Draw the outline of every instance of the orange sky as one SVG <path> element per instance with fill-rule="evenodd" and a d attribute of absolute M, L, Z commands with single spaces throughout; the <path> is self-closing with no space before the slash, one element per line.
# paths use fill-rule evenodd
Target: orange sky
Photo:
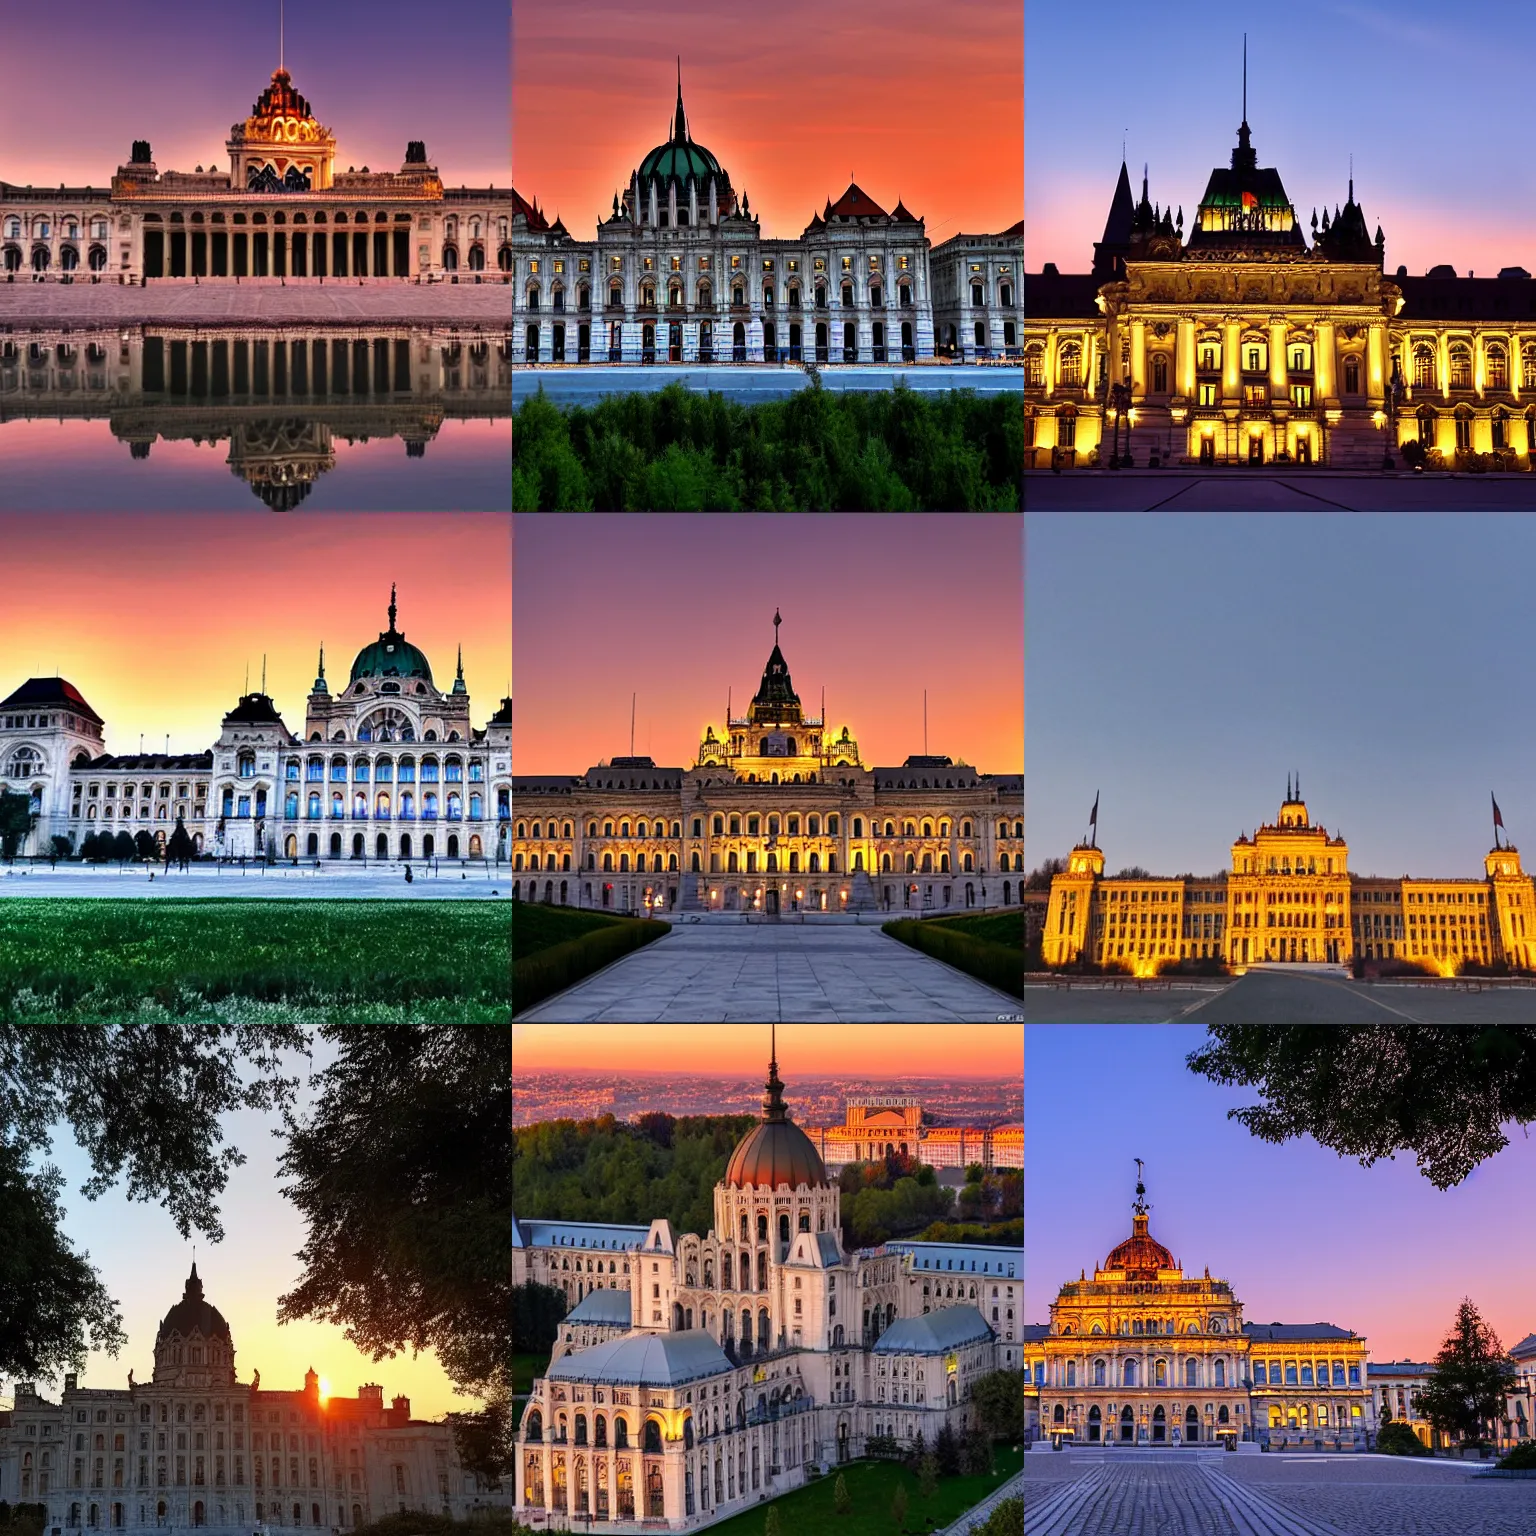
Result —
<path fill-rule="evenodd" d="M 510 519 L 494 514 L 277 515 L 256 506 L 251 512 L 215 513 L 0 515 L 5 572 L 0 607 L 0 698 L 30 676 L 62 674 L 106 721 L 106 751 L 120 753 L 154 751 L 187 752 L 208 750 L 246 683 L 258 687 L 265 652 L 268 690 L 290 730 L 299 732 L 322 640 L 332 692 L 345 684 L 354 654 L 387 627 L 390 582 L 399 582 L 398 627 L 427 654 L 439 689 L 453 686 L 456 646 L 462 642 L 473 724 L 482 727 L 507 691 L 510 672 Z"/>
<path fill-rule="evenodd" d="M 953 1077 L 1014 1075 L 1023 1080 L 1023 1033 L 1018 1025 L 785 1025 L 775 1028 L 781 1077 L 788 1083 L 798 1077 L 845 1072 L 903 1074 Z M 767 1025 L 512 1025 L 512 1073 L 593 1068 L 702 1075 L 758 1075 L 768 1056 L 771 1035 Z"/>
<path fill-rule="evenodd" d="M 519 666 L 514 697 L 514 773 L 581 774 L 601 759 L 628 753 L 632 691 L 637 693 L 634 750 L 664 766 L 692 766 L 706 724 L 723 730 L 728 687 L 733 714 L 745 713 L 773 646 L 775 605 L 784 618 L 778 641 L 807 715 L 819 714 L 823 684 L 833 731 L 847 724 L 865 766 L 897 766 L 923 748 L 923 690 L 928 689 L 928 750 L 968 762 L 985 774 L 1023 771 L 1022 525 L 1017 515 L 646 515 L 524 515 L 514 518 L 514 629 Z"/>
<path fill-rule="evenodd" d="M 779 0 L 769 8 L 745 11 L 704 0 L 659 0 L 643 7 L 602 0 L 513 0 L 513 180 L 518 192 L 562 220 L 575 239 L 589 241 L 646 153 L 669 137 L 680 51 L 684 100 L 692 137 L 715 154 L 739 195 L 744 189 L 767 237 L 793 238 L 854 180 L 888 212 L 900 197 L 936 244 L 957 232 L 998 233 L 1023 217 L 1023 14 L 1017 0 L 973 0 L 935 7 L 930 0 L 889 0 L 875 11 L 838 9 L 812 0 Z"/>

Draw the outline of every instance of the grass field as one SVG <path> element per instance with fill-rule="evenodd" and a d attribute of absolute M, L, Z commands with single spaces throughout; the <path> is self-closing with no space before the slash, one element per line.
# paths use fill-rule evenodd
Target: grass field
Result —
<path fill-rule="evenodd" d="M 944 927 L 954 929 L 984 941 L 1021 949 L 1023 945 L 1023 912 L 1021 908 L 1016 911 L 980 914 L 934 920 Z"/>
<path fill-rule="evenodd" d="M 171 1018 L 184 1022 L 442 1022 L 498 1024 L 510 1022 L 510 934 L 506 907 L 466 903 L 240 899 L 90 900 L 16 898 L 0 902 L 0 1016 L 41 1022 L 92 1023 Z"/>
<path fill-rule="evenodd" d="M 522 960 L 539 951 L 604 927 L 612 926 L 618 919 L 604 914 L 526 902 L 513 903 L 512 934 L 512 957 L 514 961 Z"/>
<path fill-rule="evenodd" d="M 820 1536 L 821 1532 L 843 1536 L 901 1536 L 901 1530 L 891 1517 L 891 1505 L 898 1482 L 905 1485 L 908 1498 L 907 1533 L 943 1528 L 1017 1472 L 1023 1463 L 1021 1447 L 998 1447 L 996 1476 L 962 1476 L 941 1480 L 930 1500 L 920 1498 L 917 1476 L 896 1463 L 880 1461 L 853 1462 L 767 1505 L 743 1512 L 710 1528 L 711 1536 L 763 1536 L 768 1506 L 778 1509 L 780 1525 L 786 1536 Z M 838 1516 L 834 1506 L 834 1493 L 838 1470 L 843 1474 L 854 1509 L 848 1516 Z"/>

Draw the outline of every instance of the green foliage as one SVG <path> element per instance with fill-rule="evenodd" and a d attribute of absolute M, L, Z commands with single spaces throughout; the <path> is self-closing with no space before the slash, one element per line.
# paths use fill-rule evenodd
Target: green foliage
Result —
<path fill-rule="evenodd" d="M 1457 1316 L 1436 1357 L 1428 1383 L 1418 1392 L 1418 1408 L 1435 1428 L 1462 1443 L 1483 1441 L 1488 1425 L 1503 1415 L 1506 1396 L 1518 1378 L 1516 1368 L 1505 1354 L 1496 1334 L 1483 1320 L 1471 1300 L 1465 1297 L 1458 1307 Z"/>
<path fill-rule="evenodd" d="M 1260 1139 L 1277 1143 L 1304 1136 L 1367 1165 L 1401 1151 L 1415 1153 L 1421 1172 L 1440 1190 L 1458 1183 L 1507 1144 L 1506 1125 L 1536 1122 L 1536 1027 L 1378 1026 L 1301 1026 L 1282 1029 L 1247 1025 L 1212 1025 L 1206 1043 L 1187 1058 L 1190 1069 L 1218 1083 L 1257 1088 L 1263 1103 L 1228 1112 Z"/>
<path fill-rule="evenodd" d="M 606 397 L 595 406 L 560 411 L 540 392 L 521 401 L 514 413 L 513 510 L 561 510 L 998 510 L 1018 510 L 1022 494 L 1023 426 L 1016 400 L 1005 395 L 981 398 L 968 389 L 921 396 L 901 382 L 887 392 L 800 390 L 784 400 L 742 405 L 715 392 L 696 394 L 675 382 L 656 392 L 634 392 Z"/>
<path fill-rule="evenodd" d="M 931 1500 L 937 1488 L 939 1470 L 937 1458 L 931 1453 L 922 1458 L 918 1468 L 919 1482 L 919 1492 L 924 1501 Z"/>
<path fill-rule="evenodd" d="M 657 1137 L 607 1114 L 595 1119 L 546 1121 L 513 1132 L 512 1183 L 515 1207 L 520 1217 L 558 1217 L 575 1221 L 642 1223 L 665 1215 L 679 1232 L 707 1233 L 713 1221 L 713 1191 L 736 1144 L 757 1121 L 755 1116 L 670 1117 L 670 1145 L 663 1146 Z"/>
<path fill-rule="evenodd" d="M 1536 1440 L 1527 1439 L 1520 1442 L 1509 1450 L 1497 1463 L 1497 1467 L 1502 1470 L 1536 1471 Z"/>
<path fill-rule="evenodd" d="M 0 1014 L 41 1023 L 168 1022 L 255 1022 L 259 1011 L 274 1023 L 306 1021 L 504 1023 L 508 1020 L 509 935 L 506 909 L 491 903 L 191 898 L 90 900 L 15 898 L 0 904 Z"/>
<path fill-rule="evenodd" d="M 947 930 L 963 933 L 980 940 L 1014 948 L 1022 948 L 1024 940 L 1024 929 L 1022 908 L 1004 912 L 975 914 L 966 916 L 926 920 L 934 925 Z"/>
<path fill-rule="evenodd" d="M 983 1525 L 972 1527 L 971 1536 L 1023 1536 L 1024 1505 L 1022 1498 L 1010 1498 L 1000 1502 Z"/>
<path fill-rule="evenodd" d="M 1022 1441 L 1024 1417 L 1025 1372 L 1021 1370 L 996 1370 L 977 1378 L 972 1384 L 972 1398 L 981 1425 L 993 1439 L 1015 1443 Z"/>
<path fill-rule="evenodd" d="M 26 794 L 16 794 L 0 786 L 0 853 L 7 859 L 13 858 L 36 819 L 29 810 L 30 800 Z"/>
<path fill-rule="evenodd" d="M 843 1517 L 852 1513 L 852 1502 L 844 1474 L 839 1473 L 834 1488 L 834 1507 L 837 1514 Z"/>
<path fill-rule="evenodd" d="M 936 1181 L 913 1156 L 894 1152 L 875 1162 L 846 1164 L 840 1171 L 841 1225 L 845 1246 L 854 1248 L 874 1245 L 896 1236 L 910 1236 L 927 1226 L 936 1218 L 951 1214 L 954 1192 Z"/>
<path fill-rule="evenodd" d="M 55 859 L 69 857 L 72 851 L 69 837 L 59 834 L 53 834 L 50 838 L 50 852 Z"/>
<path fill-rule="evenodd" d="M 951 1243 L 977 1243 L 1019 1248 L 1023 1246 L 1023 1226 L 1022 1217 L 1014 1220 L 985 1225 L 972 1223 L 936 1222 L 918 1234 L 918 1240 Z"/>
<path fill-rule="evenodd" d="M 766 1513 L 764 1529 L 764 1536 L 782 1536 L 782 1529 L 777 1506 L 771 1503 Z"/>
<path fill-rule="evenodd" d="M 984 941 L 935 923 L 900 919 L 887 922 L 881 926 L 884 933 L 1011 995 L 1023 998 L 1023 955 L 1004 946 Z"/>
<path fill-rule="evenodd" d="M 124 863 L 133 859 L 135 855 L 135 846 L 133 836 L 127 830 L 119 830 L 112 839 L 110 857 L 114 860 Z"/>
<path fill-rule="evenodd" d="M 936 1438 L 933 1458 L 936 1464 L 937 1475 L 947 1477 L 954 1476 L 959 1472 L 961 1464 L 961 1441 L 947 1420 L 940 1429 Z"/>
<path fill-rule="evenodd" d="M 567 1310 L 566 1296 L 561 1288 L 542 1285 L 530 1279 L 521 1286 L 513 1289 L 512 1341 L 514 1349 L 523 1353 L 548 1356 L 557 1340 L 559 1325 Z"/>
<path fill-rule="evenodd" d="M 19 1503 L 13 1506 L 0 1499 L 0 1532 L 5 1536 L 41 1536 L 47 1521 L 47 1506 L 43 1503 Z"/>
<path fill-rule="evenodd" d="M 909 1502 L 904 1482 L 898 1482 L 891 1502 L 891 1515 L 894 1526 L 899 1531 L 904 1531 Z"/>
<path fill-rule="evenodd" d="M 197 856 L 195 846 L 187 832 L 182 818 L 178 817 L 175 827 L 168 842 L 166 851 L 168 864 L 179 864 L 183 862 L 189 862 Z"/>
<path fill-rule="evenodd" d="M 1022 1217 L 1022 1170 L 1002 1170 L 997 1172 L 988 1171 L 978 1180 L 967 1179 L 958 1196 L 959 1212 L 962 1218 L 972 1221 L 999 1221 Z"/>
<path fill-rule="evenodd" d="M 991 1434 L 978 1425 L 973 1424 L 964 1434 L 960 1452 L 960 1471 L 967 1475 L 990 1475 L 995 1469 L 995 1456 Z"/>
<path fill-rule="evenodd" d="M 543 950 L 625 920 L 601 913 L 517 900 L 512 906 L 512 958 L 515 963 Z"/>
<path fill-rule="evenodd" d="M 670 924 L 660 920 L 629 919 L 611 921 L 578 937 L 561 942 L 513 963 L 512 972 L 513 1014 L 523 1011 L 638 948 L 662 938 L 670 929 Z"/>
<path fill-rule="evenodd" d="M 356 1529 L 354 1536 L 532 1536 L 532 1532 L 513 1519 L 509 1510 L 487 1509 L 468 1523 L 422 1510 L 391 1514 Z"/>
<path fill-rule="evenodd" d="M 1376 1436 L 1376 1449 L 1379 1453 L 1404 1456 L 1428 1456 L 1430 1451 L 1408 1424 L 1399 1421 L 1387 1420 L 1381 1424 Z"/>

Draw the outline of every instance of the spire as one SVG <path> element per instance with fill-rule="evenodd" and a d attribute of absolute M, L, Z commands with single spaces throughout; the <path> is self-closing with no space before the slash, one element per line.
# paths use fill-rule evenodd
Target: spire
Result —
<path fill-rule="evenodd" d="M 328 693 L 328 687 L 325 676 L 324 663 L 324 650 L 323 642 L 320 644 L 317 676 L 312 687 L 312 693 Z"/>
<path fill-rule="evenodd" d="M 190 1274 L 185 1284 L 184 1299 L 199 1300 L 203 1299 L 203 1286 L 198 1274 L 195 1259 L 192 1264 Z"/>
<path fill-rule="evenodd" d="M 468 693 L 464 678 L 462 659 L 462 644 L 459 644 L 456 677 L 452 690 L 452 694 L 463 695 Z"/>
<path fill-rule="evenodd" d="M 1136 1158 L 1136 1162 L 1138 1170 L 1136 1189 L 1136 1199 L 1133 1205 L 1133 1215 L 1145 1219 L 1148 1209 L 1145 1199 L 1146 1190 L 1143 1179 L 1144 1164 L 1142 1159 Z"/>
<path fill-rule="evenodd" d="M 786 1119 L 786 1110 L 782 1097 L 783 1084 L 778 1075 L 776 1057 L 776 1026 L 771 1023 L 771 1055 L 769 1069 L 769 1076 L 765 1084 L 766 1093 L 763 1101 L 764 1123 L 783 1123 Z"/>
<path fill-rule="evenodd" d="M 390 631 L 394 631 L 396 627 L 397 606 L 396 599 L 396 585 L 392 581 L 391 592 L 391 601 L 388 609 L 389 625 Z"/>
<path fill-rule="evenodd" d="M 687 135 L 680 76 L 680 56 L 678 56 L 677 67 L 677 92 L 676 111 L 673 135 L 673 142 L 684 142 Z"/>
<path fill-rule="evenodd" d="M 1231 169 L 1239 171 L 1252 171 L 1256 169 L 1256 153 L 1251 146 L 1251 137 L 1246 115 L 1246 32 L 1244 36 L 1242 76 L 1242 119 L 1238 132 L 1238 144 L 1232 154 Z"/>
<path fill-rule="evenodd" d="M 775 616 L 773 621 L 775 629 L 775 645 L 777 648 L 778 642 L 778 632 L 781 621 L 780 611 L 776 608 Z"/>
<path fill-rule="evenodd" d="M 1286 803 L 1290 803 L 1292 799 L 1291 776 L 1288 771 L 1286 798 Z"/>

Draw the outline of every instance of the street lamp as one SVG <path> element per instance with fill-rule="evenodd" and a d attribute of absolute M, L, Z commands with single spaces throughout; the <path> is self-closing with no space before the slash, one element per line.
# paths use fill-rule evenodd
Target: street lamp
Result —
<path fill-rule="evenodd" d="M 1383 470 L 1390 470 L 1394 468 L 1393 450 L 1397 443 L 1397 421 L 1406 389 L 1400 366 L 1400 359 L 1394 355 L 1388 397 L 1389 439 L 1384 453 Z"/>

